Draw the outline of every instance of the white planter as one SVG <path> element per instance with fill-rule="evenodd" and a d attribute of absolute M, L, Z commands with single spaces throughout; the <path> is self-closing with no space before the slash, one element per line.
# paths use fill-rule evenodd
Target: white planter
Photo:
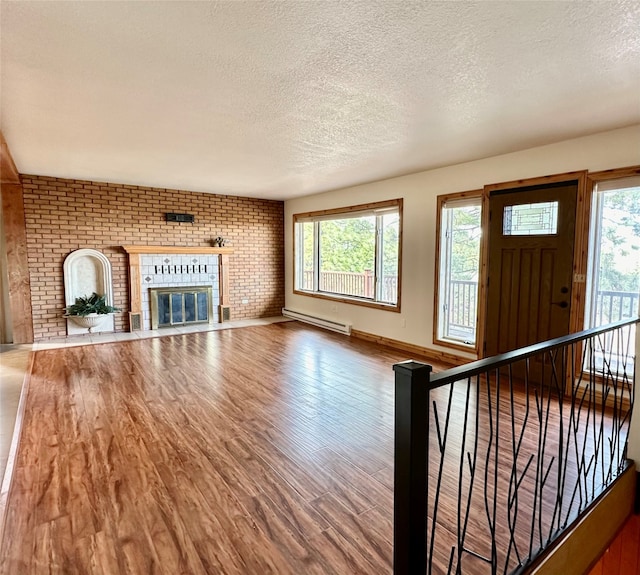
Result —
<path fill-rule="evenodd" d="M 85 316 L 70 315 L 65 316 L 80 327 L 84 328 L 88 328 L 89 332 L 93 332 L 93 329 L 101 325 L 105 319 L 110 314 L 94 314 L 96 313 Z"/>

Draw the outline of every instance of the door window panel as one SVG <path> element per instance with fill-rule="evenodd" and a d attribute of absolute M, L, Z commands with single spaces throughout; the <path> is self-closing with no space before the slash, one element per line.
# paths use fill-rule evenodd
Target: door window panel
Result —
<path fill-rule="evenodd" d="M 557 233 L 558 211 L 558 201 L 511 205 L 504 207 L 503 222 L 503 234 L 507 236 L 516 235 L 553 235 Z"/>

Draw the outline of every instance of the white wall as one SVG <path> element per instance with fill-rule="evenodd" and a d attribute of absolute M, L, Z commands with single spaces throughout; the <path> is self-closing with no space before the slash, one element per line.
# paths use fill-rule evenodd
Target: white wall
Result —
<path fill-rule="evenodd" d="M 449 350 L 433 345 L 433 308 L 435 253 L 436 197 L 441 194 L 481 189 L 483 185 L 585 169 L 596 171 L 640 164 L 640 124 L 632 127 L 611 131 L 495 157 L 295 199 L 285 202 L 285 300 L 287 308 L 331 319 L 350 322 L 354 329 L 434 349 Z M 396 313 L 293 294 L 293 241 L 292 214 L 390 199 L 399 197 L 404 198 L 402 292 L 402 312 Z"/>

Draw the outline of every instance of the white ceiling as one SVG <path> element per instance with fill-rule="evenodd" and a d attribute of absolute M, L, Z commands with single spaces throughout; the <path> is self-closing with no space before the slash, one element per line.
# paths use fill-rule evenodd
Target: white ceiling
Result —
<path fill-rule="evenodd" d="M 1 127 L 20 172 L 25 173 L 283 199 L 485 157 L 610 129 L 640 123 L 640 1 L 601 2 L 414 2 L 409 0 L 164 2 L 42 2 L 1 0 Z"/>

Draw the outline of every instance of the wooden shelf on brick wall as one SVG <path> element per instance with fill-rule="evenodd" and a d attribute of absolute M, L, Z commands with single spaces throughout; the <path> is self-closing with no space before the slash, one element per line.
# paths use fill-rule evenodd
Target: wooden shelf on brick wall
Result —
<path fill-rule="evenodd" d="M 211 247 L 205 246 L 201 247 L 185 246 L 166 246 L 129 245 L 121 247 L 129 254 L 233 254 L 233 248 L 227 247 Z"/>

